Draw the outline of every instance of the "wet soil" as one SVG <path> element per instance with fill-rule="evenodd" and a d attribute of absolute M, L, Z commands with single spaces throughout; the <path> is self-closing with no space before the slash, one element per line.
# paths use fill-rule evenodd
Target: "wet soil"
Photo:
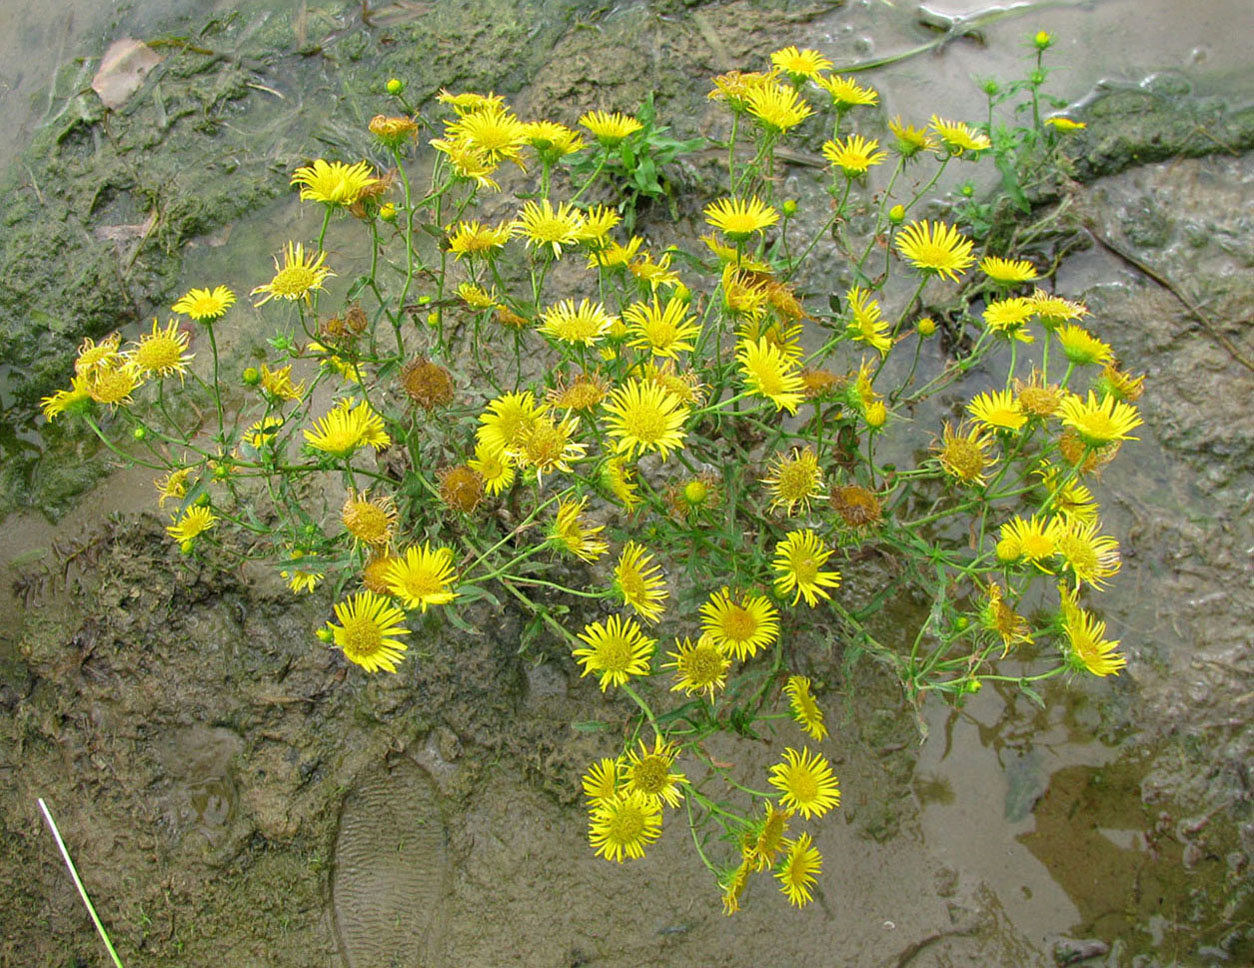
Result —
<path fill-rule="evenodd" d="M 1162 110 L 1194 116 L 1225 145 L 1199 158 L 1150 161 L 1145 141 L 1095 110 L 1081 159 L 1107 158 L 1064 187 L 1069 231 L 1094 241 L 1062 265 L 1058 289 L 1084 297 L 1125 367 L 1149 373 L 1144 440 L 1108 470 L 1101 487 L 1108 527 L 1124 541 L 1125 567 L 1103 610 L 1130 657 L 1127 672 L 1112 683 L 1078 680 L 1047 692 L 1046 710 L 991 688 L 961 711 L 928 707 L 925 745 L 895 683 L 869 662 L 848 667 L 839 640 L 821 635 L 789 644 L 789 661 L 816 679 L 835 734 L 823 747 L 842 778 L 843 806 L 816 836 L 827 863 L 817 904 L 800 913 L 758 883 L 740 915 L 728 920 L 676 814 L 646 860 L 618 867 L 591 856 L 576 781 L 591 760 L 617 751 L 620 735 L 571 725 L 622 722 L 626 709 L 577 676 L 565 648 L 538 638 L 520 655 L 523 617 L 479 603 L 461 615 L 480 634 L 466 635 L 432 615 L 416 624 L 411 656 L 397 677 L 363 677 L 311 637 L 331 600 L 294 598 L 271 572 L 180 557 L 152 516 L 135 513 L 135 481 L 105 483 L 71 517 L 90 522 L 74 540 L 13 516 L 7 557 L 21 559 L 0 648 L 0 966 L 99 964 L 104 955 L 34 806 L 47 800 L 127 965 L 358 966 L 380 939 L 397 965 L 1052 965 L 1234 965 L 1252 961 L 1251 687 L 1251 374 L 1232 354 L 1252 355 L 1250 156 L 1231 143 L 1241 105 L 1196 104 L 1176 92 Z M 308 151 L 359 151 L 364 94 L 390 75 L 509 93 L 523 114 L 631 107 L 653 88 L 666 115 L 708 125 L 705 77 L 815 35 L 848 60 L 868 56 L 869 4 L 640 4 L 598 10 L 512 5 L 384 7 L 370 29 L 337 6 L 263 15 L 245 10 L 221 29 L 238 53 L 201 70 L 204 55 L 176 54 L 194 107 L 159 138 L 135 141 L 156 112 L 155 77 L 125 120 L 79 116 L 43 158 L 63 173 L 57 219 L 42 219 L 20 175 L 8 245 L 22 232 L 62 232 L 42 241 L 100 268 L 100 292 L 74 292 L 43 266 L 27 286 L 73 326 L 28 331 L 48 349 L 46 379 L 63 383 L 67 353 L 82 335 L 152 314 L 187 278 L 181 247 L 189 238 L 215 257 L 239 214 L 286 189 L 284 173 Z M 89 448 L 73 437 L 43 441 L 11 489 L 13 503 L 64 512 L 82 481 L 41 492 L 39 481 L 79 475 Z M 255 181 L 232 197 L 237 169 L 220 168 L 202 208 L 185 209 L 201 178 L 152 197 L 140 189 L 196 157 L 217 166 L 233 155 Z M 72 241 L 102 224 L 140 224 L 155 209 L 170 235 L 121 250 Z M 784 727 L 733 752 L 749 777 L 798 738 Z M 416 872 L 441 874 L 419 913 L 386 890 Z M 874 74 L 893 110 L 904 109 L 888 75 Z M 393 868 L 371 859 L 389 850 L 407 861 Z M 946 58 L 972 53 L 966 40 L 947 47 Z M 31 381 L 4 403 L 42 393 Z M 404 939 L 436 939 L 424 955 Z M 104 520 L 117 495 L 127 515 Z M 915 24 L 901 46 L 931 35 Z M 989 34 L 994 50 L 1018 34 Z"/>

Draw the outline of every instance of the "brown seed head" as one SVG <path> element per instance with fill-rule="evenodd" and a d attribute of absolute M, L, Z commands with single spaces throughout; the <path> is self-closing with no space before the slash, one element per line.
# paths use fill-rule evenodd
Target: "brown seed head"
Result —
<path fill-rule="evenodd" d="M 454 384 L 448 371 L 443 367 L 420 356 L 405 365 L 400 376 L 400 382 L 406 394 L 416 403 L 425 410 L 431 410 L 451 403 L 454 396 Z"/>
<path fill-rule="evenodd" d="M 881 504 L 877 496 L 872 491 L 857 485 L 846 485 L 833 488 L 829 499 L 832 507 L 849 527 L 869 527 L 878 524 L 882 518 Z"/>
<path fill-rule="evenodd" d="M 450 468 L 443 468 L 437 471 L 440 497 L 450 509 L 468 514 L 474 511 L 483 499 L 484 489 L 483 478 L 464 463 Z"/>

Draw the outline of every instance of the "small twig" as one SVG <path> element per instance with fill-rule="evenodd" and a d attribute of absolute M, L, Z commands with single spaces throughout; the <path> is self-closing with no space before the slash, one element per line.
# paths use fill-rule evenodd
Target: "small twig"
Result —
<path fill-rule="evenodd" d="M 1249 370 L 1254 371 L 1254 363 L 1249 360 L 1231 340 L 1227 337 L 1207 318 L 1196 304 L 1159 272 L 1132 254 L 1123 250 L 1114 243 L 1104 237 L 1093 225 L 1086 222 L 1085 227 L 1093 239 L 1107 251 L 1153 280 L 1173 295 L 1201 325 L 1211 337 L 1222 345 L 1235 360 Z"/>
<path fill-rule="evenodd" d="M 42 798 L 38 798 L 37 802 L 50 828 L 80 896 L 88 911 L 94 924 L 112 959 L 117 968 L 123 968 L 123 964 L 115 950 L 101 922 L 67 850 L 58 828 Z"/>

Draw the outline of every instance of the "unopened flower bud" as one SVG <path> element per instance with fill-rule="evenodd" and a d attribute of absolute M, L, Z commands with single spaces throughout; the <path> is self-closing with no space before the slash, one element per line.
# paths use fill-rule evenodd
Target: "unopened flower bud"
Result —
<path fill-rule="evenodd" d="M 786 199 L 782 205 L 782 210 L 785 216 L 790 217 L 796 214 L 798 207 L 798 203 L 793 199 Z"/>
<path fill-rule="evenodd" d="M 404 90 L 404 82 L 397 78 L 390 78 L 385 85 L 387 93 L 395 96 L 401 94 Z"/>
<path fill-rule="evenodd" d="M 261 375 L 258 369 L 254 367 L 247 367 L 242 374 L 242 382 L 248 386 L 255 386 L 261 383 Z"/>
<path fill-rule="evenodd" d="M 923 317 L 918 320 L 916 326 L 919 335 L 924 338 L 929 337 L 935 333 L 937 328 L 935 320 L 930 317 Z"/>
<path fill-rule="evenodd" d="M 1054 39 L 1048 32 L 1041 30 L 1036 33 L 1033 38 L 1033 45 L 1039 50 L 1043 51 L 1052 46 Z"/>
<path fill-rule="evenodd" d="M 888 218 L 891 224 L 895 225 L 901 225 L 904 221 L 906 215 L 904 206 L 900 204 L 896 204 L 888 211 Z"/>

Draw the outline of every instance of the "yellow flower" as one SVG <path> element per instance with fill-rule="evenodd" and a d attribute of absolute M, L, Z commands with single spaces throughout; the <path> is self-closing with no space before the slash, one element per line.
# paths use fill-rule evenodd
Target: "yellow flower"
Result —
<path fill-rule="evenodd" d="M 1117 640 L 1105 640 L 1106 623 L 1097 620 L 1095 616 L 1077 605 L 1075 593 L 1061 588 L 1061 609 L 1063 628 L 1069 647 L 1068 659 L 1073 668 L 1086 670 L 1095 676 L 1104 677 L 1113 673 L 1117 674 L 1127 663 L 1126 658 L 1115 651 L 1121 643 Z"/>
<path fill-rule="evenodd" d="M 417 608 L 424 613 L 430 605 L 442 605 L 452 602 L 456 596 L 451 587 L 458 580 L 453 568 L 453 550 L 446 547 L 431 548 L 429 542 L 424 542 L 421 547 L 411 547 L 389 567 L 386 577 L 390 592 L 404 603 L 407 609 Z"/>
<path fill-rule="evenodd" d="M 821 147 L 822 153 L 833 166 L 840 168 L 847 178 L 855 178 L 866 174 L 870 167 L 880 164 L 887 156 L 886 151 L 878 150 L 879 144 L 876 139 L 867 139 L 855 134 L 841 141 L 827 140 Z"/>
<path fill-rule="evenodd" d="M 192 288 L 172 306 L 172 311 L 183 314 L 197 321 L 211 321 L 223 316 L 236 300 L 236 296 L 227 286 L 218 285 L 213 290 Z"/>
<path fill-rule="evenodd" d="M 512 484 L 515 478 L 515 469 L 503 455 L 503 451 L 493 449 L 479 441 L 476 446 L 475 457 L 467 462 L 469 467 L 480 476 L 488 493 L 495 496 Z"/>
<path fill-rule="evenodd" d="M 773 866 L 779 854 L 787 845 L 784 835 L 787 833 L 789 821 L 794 815 L 792 810 L 781 810 L 772 802 L 767 800 L 763 818 L 754 822 L 753 826 L 743 835 L 742 848 L 742 861 L 757 871 L 768 870 Z"/>
<path fill-rule="evenodd" d="M 1044 326 L 1051 329 L 1063 323 L 1089 315 L 1087 308 L 1081 303 L 1070 301 L 1046 292 L 1038 288 L 1034 290 L 1032 298 L 1036 312 Z"/>
<path fill-rule="evenodd" d="M 672 807 L 677 807 L 682 799 L 680 784 L 688 782 L 683 774 L 671 772 L 679 751 L 673 744 L 664 741 L 660 735 L 655 735 L 654 749 L 650 750 L 643 740 L 639 741 L 639 752 L 629 749 L 620 761 L 624 793 L 639 793 L 659 803 L 664 802 Z"/>
<path fill-rule="evenodd" d="M 788 678 L 784 691 L 788 695 L 794 718 L 808 735 L 816 741 L 822 741 L 828 734 L 822 711 L 811 693 L 811 679 L 795 675 Z"/>
<path fill-rule="evenodd" d="M 587 243 L 594 249 L 604 248 L 608 243 L 608 233 L 621 221 L 621 217 L 617 211 L 603 204 L 597 204 L 583 212 L 585 221 L 580 236 L 580 241 Z"/>
<path fill-rule="evenodd" d="M 778 612 L 773 604 L 763 596 L 746 593 L 737 602 L 732 596 L 729 588 L 725 587 L 711 595 L 709 600 L 700 607 L 703 638 L 740 660 L 753 657 L 759 649 L 767 648 L 778 639 L 779 630 Z"/>
<path fill-rule="evenodd" d="M 1033 370 L 1026 382 L 1016 379 L 1015 384 L 1016 401 L 1021 410 L 1030 415 L 1045 418 L 1056 415 L 1068 392 L 1058 385 L 1046 383 L 1044 377 L 1039 371 Z"/>
<path fill-rule="evenodd" d="M 1045 563 L 1057 552 L 1057 542 L 1065 527 L 1060 518 L 1050 517 L 1042 520 L 1035 514 L 1026 520 L 1018 516 L 1000 527 L 1000 539 L 996 547 L 997 557 L 1004 562 L 1025 561 L 1033 564 L 1041 571 L 1051 573 Z"/>
<path fill-rule="evenodd" d="M 778 593 L 785 596 L 790 592 L 795 592 L 792 603 L 794 607 L 803 596 L 808 606 L 816 607 L 819 598 L 829 599 L 830 595 L 825 589 L 838 587 L 842 579 L 838 571 L 821 571 L 822 566 L 832 555 L 814 532 L 807 530 L 792 532 L 776 545 L 772 567 L 777 573 L 775 588 Z"/>
<path fill-rule="evenodd" d="M 585 223 L 583 215 L 568 203 L 562 201 L 555 212 L 548 199 L 542 199 L 540 203 L 528 200 L 512 224 L 513 231 L 526 237 L 528 247 L 534 245 L 542 249 L 550 249 L 555 257 L 560 258 L 562 245 L 572 245 L 578 242 Z"/>
<path fill-rule="evenodd" d="M 143 384 L 142 374 L 137 364 L 132 360 L 120 356 L 115 363 L 94 367 L 87 379 L 86 389 L 93 401 L 115 407 L 120 404 L 129 404 L 131 400 L 131 393 Z"/>
<path fill-rule="evenodd" d="M 476 150 L 489 163 L 495 165 L 506 159 L 522 167 L 521 148 L 527 143 L 528 127 L 511 112 L 498 103 L 482 105 L 462 114 L 454 121 L 445 123 L 445 139 L 465 144 Z"/>
<path fill-rule="evenodd" d="M 545 310 L 541 317 L 543 321 L 538 331 L 555 339 L 575 345 L 592 346 L 611 326 L 613 319 L 601 303 L 582 298 L 577 307 L 573 299 L 565 299 Z"/>
<path fill-rule="evenodd" d="M 678 273 L 671 268 L 671 257 L 670 253 L 664 253 L 655 263 L 649 253 L 645 253 L 628 264 L 628 269 L 633 276 L 649 284 L 653 292 L 661 285 L 674 286 L 679 285 L 680 279 Z"/>
<path fill-rule="evenodd" d="M 790 76 L 795 81 L 799 82 L 803 79 L 811 79 L 818 80 L 821 72 L 829 69 L 833 66 L 832 62 L 813 49 L 798 50 L 796 46 L 788 46 L 771 54 L 771 61 L 774 66 Z"/>
<path fill-rule="evenodd" d="M 459 259 L 466 255 L 483 256 L 503 247 L 510 239 L 512 232 L 510 225 L 505 224 L 494 227 L 484 225 L 475 220 L 458 222 L 453 232 L 448 237 L 449 250 Z"/>
<path fill-rule="evenodd" d="M 587 562 L 594 562 L 608 551 L 608 545 L 605 541 L 594 537 L 604 530 L 604 526 L 588 527 L 581 519 L 581 514 L 587 503 L 587 498 L 583 497 L 576 501 L 563 499 L 559 501 L 555 518 L 548 532 L 549 543 L 560 551 L 571 554 Z"/>
<path fill-rule="evenodd" d="M 634 482 L 634 468 L 627 465 L 627 459 L 620 457 L 611 457 L 605 464 L 602 470 L 602 484 L 609 490 L 628 511 L 632 511 L 642 503 L 636 494 L 638 487 Z"/>
<path fill-rule="evenodd" d="M 334 643 L 341 649 L 346 658 L 369 672 L 384 670 L 394 673 L 408 646 L 398 637 L 410 634 L 410 629 L 404 627 L 405 614 L 384 598 L 369 591 L 353 594 L 346 602 L 334 604 L 333 610 L 339 625 L 328 623 Z"/>
<path fill-rule="evenodd" d="M 965 151 L 977 152 L 990 148 L 992 143 L 987 136 L 975 132 L 964 123 L 944 120 L 933 114 L 930 123 L 932 128 L 952 155 L 962 155 Z"/>
<path fill-rule="evenodd" d="M 503 97 L 490 92 L 486 95 L 473 92 L 452 93 L 442 88 L 435 99 L 452 107 L 455 113 L 460 116 L 475 111 L 493 107 L 501 109 L 504 105 Z"/>
<path fill-rule="evenodd" d="M 609 383 L 597 373 L 582 372 L 570 384 L 562 384 L 550 390 L 546 396 L 547 402 L 556 409 L 590 412 L 603 402 L 609 391 Z"/>
<path fill-rule="evenodd" d="M 1000 430 L 1017 431 L 1027 422 L 1027 415 L 1020 409 L 1010 390 L 984 392 L 973 398 L 967 406 L 967 411 L 974 420 L 988 429 L 996 431 Z"/>
<path fill-rule="evenodd" d="M 1129 433 L 1143 423 L 1134 406 L 1109 396 L 1099 402 L 1090 389 L 1086 400 L 1074 395 L 1063 401 L 1060 412 L 1062 423 L 1076 433 L 1086 446 L 1093 448 L 1102 448 L 1109 444 L 1129 439 L 1138 439 Z"/>
<path fill-rule="evenodd" d="M 302 244 L 288 242 L 283 252 L 283 264 L 275 257 L 275 274 L 271 282 L 254 288 L 249 295 L 265 294 L 264 298 L 254 304 L 258 307 L 275 298 L 290 300 L 305 299 L 307 303 L 311 301 L 311 292 L 322 289 L 325 279 L 336 274 L 324 265 L 326 252 L 310 253 L 307 258 Z"/>
<path fill-rule="evenodd" d="M 615 451 L 629 458 L 656 450 L 666 460 L 672 451 L 683 447 L 685 436 L 684 426 L 690 411 L 671 393 L 655 383 L 632 378 L 624 385 L 614 390 L 610 402 L 603 407 L 609 415 L 606 422 L 609 435 L 615 439 Z"/>
<path fill-rule="evenodd" d="M 372 500 L 367 492 L 358 493 L 351 489 L 341 510 L 341 522 L 355 540 L 374 547 L 387 545 L 392 539 L 398 514 L 394 500 L 388 495 Z"/>
<path fill-rule="evenodd" d="M 1064 353 L 1069 361 L 1078 365 L 1106 365 L 1114 359 L 1113 351 L 1109 345 L 1095 337 L 1081 326 L 1074 324 L 1070 324 L 1055 331 Z"/>
<path fill-rule="evenodd" d="M 620 112 L 593 111 L 585 113 L 578 119 L 578 123 L 588 129 L 604 147 L 613 147 L 632 134 L 643 129 L 643 124 L 636 119 Z"/>
<path fill-rule="evenodd" d="M 121 336 L 114 332 L 97 344 L 90 338 L 85 338 L 80 346 L 75 363 L 75 374 L 81 377 L 90 377 L 97 369 L 117 366 L 124 362 L 120 350 Z"/>
<path fill-rule="evenodd" d="M 753 341 L 743 340 L 738 345 L 736 357 L 748 392 L 768 398 L 775 406 L 777 411 L 783 409 L 795 414 L 798 405 L 802 402 L 804 385 L 796 372 L 796 362 L 775 345 L 766 336 Z"/>
<path fill-rule="evenodd" d="M 889 122 L 889 127 L 896 139 L 896 149 L 902 157 L 908 159 L 913 157 L 922 151 L 936 150 L 936 142 L 925 130 L 921 130 L 911 125 L 903 123 L 899 115 Z"/>
<path fill-rule="evenodd" d="M 1061 116 L 1049 117 L 1043 122 L 1058 131 L 1067 133 L 1085 129 L 1087 125 L 1085 122 L 1080 122 Z"/>
<path fill-rule="evenodd" d="M 469 282 L 463 282 L 458 285 L 457 294 L 469 308 L 480 312 L 496 308 L 497 304 L 496 292 L 489 292 L 477 284 Z"/>
<path fill-rule="evenodd" d="M 838 75 L 815 77 L 815 83 L 830 95 L 833 106 L 842 112 L 856 106 L 875 106 L 878 102 L 878 95 L 874 89 L 861 87 L 852 78 Z"/>
<path fill-rule="evenodd" d="M 691 341 L 700 333 L 700 327 L 692 316 L 686 315 L 690 303 L 675 296 L 670 296 L 664 309 L 660 304 L 655 295 L 649 303 L 636 302 L 623 311 L 623 319 L 628 325 L 630 346 L 648 349 L 653 356 L 677 359 L 679 352 L 691 351 L 694 345 Z"/>
<path fill-rule="evenodd" d="M 599 676 L 600 687 L 603 692 L 611 685 L 620 686 L 626 684 L 631 676 L 647 675 L 656 642 L 645 636 L 637 623 L 631 619 L 622 619 L 612 614 L 603 625 L 600 621 L 588 624 L 577 636 L 588 645 L 572 650 L 573 657 L 584 667 L 580 677 L 595 673 Z"/>
<path fill-rule="evenodd" d="M 991 331 L 1006 338 L 1012 338 L 1025 343 L 1034 343 L 1034 336 L 1026 327 L 1027 322 L 1035 312 L 1034 304 L 1029 298 L 1016 297 L 987 303 L 983 315 L 985 326 Z"/>
<path fill-rule="evenodd" d="M 783 865 L 774 876 L 781 882 L 781 892 L 787 896 L 790 904 L 801 907 L 812 900 L 811 888 L 821 870 L 822 860 L 820 852 L 813 846 L 809 833 L 802 833 L 790 846 Z"/>
<path fill-rule="evenodd" d="M 980 619 L 982 626 L 1000 637 L 1003 643 L 1003 658 L 1007 655 L 1011 647 L 1018 644 L 1032 643 L 1033 638 L 1027 620 L 1018 614 L 1003 600 L 1001 586 L 994 582 L 990 582 L 986 589 L 987 600 L 980 613 Z"/>
<path fill-rule="evenodd" d="M 749 199 L 723 198 L 709 204 L 705 209 L 706 222 L 721 230 L 732 240 L 743 241 L 751 237 L 755 232 L 759 232 L 777 223 L 779 219 L 778 212 L 754 196 Z"/>
<path fill-rule="evenodd" d="M 325 577 L 325 573 L 319 570 L 319 560 L 316 554 L 308 554 L 299 550 L 292 550 L 291 555 L 291 561 L 288 568 L 280 571 L 280 576 L 287 581 L 290 589 L 295 593 L 307 593 L 311 594 Z"/>
<path fill-rule="evenodd" d="M 585 148 L 585 143 L 577 132 L 559 123 L 547 121 L 525 123 L 525 140 L 537 153 L 543 162 L 553 164 L 560 158 L 577 152 Z"/>
<path fill-rule="evenodd" d="M 756 320 L 763 314 L 768 300 L 767 286 L 754 274 L 739 268 L 734 263 L 728 263 L 723 267 L 721 282 L 724 309 L 730 315 Z"/>
<path fill-rule="evenodd" d="M 771 83 L 749 89 L 744 96 L 748 112 L 769 132 L 777 134 L 782 133 L 798 125 L 814 112 L 794 88 L 777 83 Z"/>
<path fill-rule="evenodd" d="M 724 264 L 724 281 L 729 271 L 741 270 L 746 274 L 745 279 L 748 273 L 770 273 L 773 269 L 768 263 L 753 259 L 747 252 L 738 251 L 736 247 L 729 245 L 715 233 L 712 232 L 699 238 L 719 259 Z"/>
<path fill-rule="evenodd" d="M 661 831 L 661 807 L 658 802 L 639 793 L 624 793 L 604 800 L 592 806 L 590 813 L 589 839 L 596 855 L 621 863 L 624 857 L 638 859 L 644 856 L 645 848 L 656 840 Z"/>
<path fill-rule="evenodd" d="M 934 447 L 938 461 L 945 473 L 962 484 L 983 486 L 986 482 L 986 472 L 996 460 L 990 458 L 988 450 L 993 441 L 986 430 L 978 426 L 969 426 L 964 422 L 955 430 L 950 422 L 946 421 L 943 428 L 942 439 L 938 447 Z"/>
<path fill-rule="evenodd" d="M 725 872 L 719 876 L 718 884 L 723 893 L 722 899 L 724 914 L 730 917 L 740 909 L 740 899 L 747 884 L 751 869 L 750 862 L 742 860 L 741 864 L 733 870 Z"/>
<path fill-rule="evenodd" d="M 362 585 L 368 590 L 380 595 L 388 596 L 392 595 L 388 582 L 387 575 L 392 566 L 400 560 L 399 556 L 391 553 L 385 549 L 373 550 L 362 570 Z"/>
<path fill-rule="evenodd" d="M 803 513 L 809 513 L 811 499 L 822 496 L 823 474 L 814 451 L 807 445 L 804 449 L 794 447 L 790 455 L 777 454 L 768 468 L 772 475 L 761 480 L 770 490 L 772 498 L 770 509 L 784 508 L 786 514 L 792 515 L 795 507 L 800 507 Z"/>
<path fill-rule="evenodd" d="M 170 472 L 153 482 L 158 492 L 158 506 L 163 509 L 167 500 L 181 500 L 186 494 L 187 480 L 191 473 L 193 468 L 185 467 Z"/>
<path fill-rule="evenodd" d="M 1029 261 L 987 256 L 979 264 L 978 269 L 996 283 L 1006 286 L 1012 286 L 1034 280 L 1038 277 L 1037 268 Z"/>
<path fill-rule="evenodd" d="M 1059 486 L 1059 479 L 1065 475 L 1070 478 L 1070 474 L 1053 465 L 1046 464 L 1036 473 L 1041 477 L 1044 487 L 1052 497 L 1046 509 L 1059 514 L 1067 525 L 1077 524 L 1088 524 L 1097 521 L 1098 506 L 1090 489 L 1077 479 L 1072 478 Z"/>
<path fill-rule="evenodd" d="M 500 185 L 490 177 L 497 170 L 498 164 L 490 158 L 488 154 L 469 142 L 461 139 L 432 139 L 429 143 L 448 158 L 456 177 L 468 181 L 472 181 L 479 187 L 500 191 Z"/>
<path fill-rule="evenodd" d="M 373 176 L 371 166 L 364 161 L 350 165 L 318 159 L 310 166 L 298 168 L 291 177 L 290 185 L 302 185 L 300 194 L 301 200 L 311 200 L 332 206 L 349 207 L 359 201 L 370 189 L 379 184 L 379 180 Z"/>
<path fill-rule="evenodd" d="M 408 140 L 416 136 L 420 126 L 415 120 L 406 117 L 390 116 L 380 114 L 373 117 L 367 126 L 369 130 L 381 144 L 391 148 L 398 148 Z"/>
<path fill-rule="evenodd" d="M 1077 589 L 1084 582 L 1098 589 L 1105 588 L 1107 578 L 1117 573 L 1121 566 L 1118 540 L 1111 536 L 1096 534 L 1099 523 L 1095 520 L 1087 522 L 1067 520 L 1056 537 L 1056 553 L 1062 560 L 1062 568 L 1073 575 Z"/>
<path fill-rule="evenodd" d="M 536 470 L 537 484 L 542 483 L 543 475 L 552 471 L 571 472 L 571 465 L 585 456 L 587 446 L 573 439 L 579 427 L 578 419 L 574 417 L 559 421 L 542 414 L 532 424 L 521 431 L 515 444 L 504 451 L 504 456 L 517 466 Z"/>
<path fill-rule="evenodd" d="M 854 340 L 869 345 L 883 356 L 887 355 L 892 346 L 892 341 L 888 333 L 888 322 L 882 318 L 880 305 L 871 296 L 869 291 L 856 286 L 846 292 L 849 307 L 850 319 L 846 328 L 847 335 Z"/>
<path fill-rule="evenodd" d="M 939 222 L 925 222 L 910 222 L 897 236 L 896 243 L 901 255 L 921 272 L 942 275 L 954 281 L 975 261 L 972 252 L 973 242 L 959 233 L 955 227 Z"/>
<path fill-rule="evenodd" d="M 509 393 L 488 403 L 485 413 L 479 417 L 480 425 L 477 431 L 478 442 L 489 452 L 500 455 L 518 446 L 525 435 L 544 414 L 547 408 L 537 404 L 533 395 L 529 390 L 519 393 Z"/>
<path fill-rule="evenodd" d="M 176 320 L 170 319 L 166 328 L 161 329 L 154 318 L 151 332 L 142 336 L 129 356 L 142 374 L 156 374 L 161 377 L 176 372 L 182 377 L 187 371 L 187 365 L 194 356 L 186 351 L 189 345 L 189 336 L 186 332 L 180 331 Z"/>
<path fill-rule="evenodd" d="M 176 519 L 174 523 L 166 528 L 167 533 L 182 546 L 186 545 L 198 536 L 215 526 L 218 520 L 209 507 L 196 506 L 187 509 L 180 518 Z"/>
<path fill-rule="evenodd" d="M 51 421 L 63 413 L 80 414 L 87 412 L 93 402 L 88 377 L 75 375 L 71 380 L 71 388 L 55 391 L 52 395 L 41 398 L 40 403 L 44 417 Z"/>
<path fill-rule="evenodd" d="M 305 438 L 311 447 L 337 457 L 348 457 L 361 446 L 369 445 L 377 451 L 389 445 L 391 441 L 385 431 L 382 419 L 363 401 L 355 405 L 348 399 L 342 401 L 316 421 L 312 430 L 307 429 L 303 431 Z"/>
<path fill-rule="evenodd" d="M 582 787 L 591 807 L 612 799 L 619 792 L 619 762 L 616 758 L 603 757 L 599 762 L 592 765 L 582 779 Z"/>
<path fill-rule="evenodd" d="M 646 621 L 655 622 L 659 620 L 664 610 L 669 593 L 661 570 L 645 547 L 633 541 L 628 541 L 622 551 L 614 570 L 613 590 L 629 606 Z"/>
<path fill-rule="evenodd" d="M 710 635 L 702 635 L 694 646 L 690 638 L 676 639 L 677 652 L 667 653 L 673 661 L 662 665 L 663 669 L 675 670 L 676 683 L 671 687 L 671 691 L 683 691 L 690 696 L 699 693 L 706 693 L 710 701 L 713 701 L 715 692 L 725 687 L 727 675 L 732 661 Z"/>
<path fill-rule="evenodd" d="M 784 806 L 794 809 L 808 819 L 822 816 L 841 802 L 837 777 L 833 774 L 829 762 L 820 754 L 811 754 L 808 748 L 799 753 L 795 749 L 787 748 L 784 755 L 784 762 L 771 766 L 769 782 L 783 793 L 779 799 Z"/>
<path fill-rule="evenodd" d="M 633 236 L 625 246 L 617 242 L 611 242 L 608 246 L 601 248 L 596 248 L 588 255 L 587 264 L 588 268 L 599 268 L 608 269 L 626 266 L 635 258 L 638 251 L 643 242 L 642 238 Z"/>
<path fill-rule="evenodd" d="M 775 84 L 776 71 L 768 73 L 732 71 L 713 77 L 714 90 L 707 95 L 708 99 L 724 101 L 733 113 L 740 114 L 748 110 L 747 96 L 752 89 Z"/>
<path fill-rule="evenodd" d="M 1113 396 L 1119 400 L 1130 402 L 1139 399 L 1143 391 L 1145 375 L 1135 376 L 1131 373 L 1119 370 L 1113 362 L 1105 365 L 1102 373 L 1095 382 L 1095 387 L 1102 396 Z"/>
<path fill-rule="evenodd" d="M 268 365 L 262 364 L 260 370 L 261 380 L 260 385 L 263 391 L 275 400 L 296 401 L 300 400 L 303 395 L 305 388 L 304 382 L 294 385 L 291 379 L 292 364 L 277 370 L 271 370 Z"/>

